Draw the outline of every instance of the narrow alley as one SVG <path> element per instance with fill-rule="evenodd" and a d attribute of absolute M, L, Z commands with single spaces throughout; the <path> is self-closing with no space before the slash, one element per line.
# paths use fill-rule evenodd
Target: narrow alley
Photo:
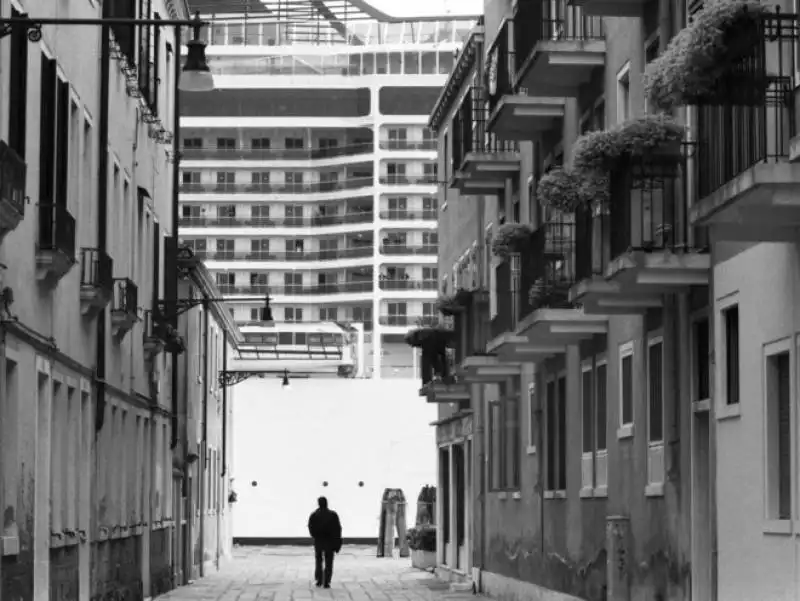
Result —
<path fill-rule="evenodd" d="M 409 559 L 375 558 L 375 547 L 345 546 L 335 560 L 332 588 L 328 590 L 315 588 L 313 580 L 313 549 L 309 547 L 238 547 L 234 549 L 233 558 L 219 571 L 197 581 L 189 586 L 178 588 L 158 598 L 158 601 L 302 601 L 316 599 L 328 599 L 360 601 L 457 601 L 482 598 L 467 592 L 451 592 L 447 583 L 437 579 L 431 573 L 411 568 Z"/>

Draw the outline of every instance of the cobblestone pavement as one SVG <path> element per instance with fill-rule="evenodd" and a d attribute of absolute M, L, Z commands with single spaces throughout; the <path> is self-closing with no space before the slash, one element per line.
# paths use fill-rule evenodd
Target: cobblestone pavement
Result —
<path fill-rule="evenodd" d="M 354 601 L 461 601 L 477 599 L 469 592 L 450 592 L 448 585 L 436 579 L 431 573 L 411 568 L 408 558 L 376 558 L 374 547 L 361 547 L 349 546 L 342 549 L 335 559 L 333 581 L 330 589 L 316 589 L 313 579 L 314 564 L 312 547 L 240 547 L 234 549 L 234 557 L 218 572 L 159 597 L 157 601 L 322 601 L 331 600 Z"/>

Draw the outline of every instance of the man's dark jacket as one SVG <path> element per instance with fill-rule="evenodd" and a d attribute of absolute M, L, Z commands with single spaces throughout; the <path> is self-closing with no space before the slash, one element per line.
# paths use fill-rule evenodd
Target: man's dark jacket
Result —
<path fill-rule="evenodd" d="M 342 529 L 338 514 L 334 511 L 327 508 L 319 508 L 312 513 L 309 519 L 308 526 L 309 532 L 315 543 L 323 548 L 339 552 L 342 545 Z"/>

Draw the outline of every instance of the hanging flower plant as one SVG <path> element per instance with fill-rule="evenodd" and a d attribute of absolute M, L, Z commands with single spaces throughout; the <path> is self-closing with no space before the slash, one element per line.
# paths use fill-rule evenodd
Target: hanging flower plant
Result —
<path fill-rule="evenodd" d="M 494 255 L 501 257 L 505 257 L 514 252 L 519 252 L 524 249 L 533 233 L 532 227 L 526 224 L 512 223 L 505 223 L 498 228 L 496 236 L 492 239 L 492 251 Z"/>
<path fill-rule="evenodd" d="M 574 145 L 573 156 L 574 169 L 587 174 L 607 173 L 615 171 L 624 166 L 633 158 L 643 157 L 677 164 L 681 157 L 681 144 L 685 132 L 684 127 L 666 115 L 647 115 L 626 121 L 607 130 L 590 132 L 579 138 Z"/>
<path fill-rule="evenodd" d="M 767 78 L 757 76 L 753 73 L 732 73 L 733 64 L 751 54 L 760 40 L 758 23 L 769 7 L 754 0 L 713 0 L 696 13 L 691 23 L 674 37 L 665 51 L 647 66 L 643 79 L 645 95 L 654 106 L 667 110 L 686 105 L 703 104 L 757 104 L 763 101 Z"/>
<path fill-rule="evenodd" d="M 417 328 L 410 331 L 405 335 L 405 342 L 410 346 L 417 348 L 429 347 L 430 348 L 444 348 L 451 344 L 453 340 L 453 331 L 451 330 L 436 326 Z"/>
<path fill-rule="evenodd" d="M 444 315 L 451 316 L 463 312 L 469 304 L 473 292 L 460 288 L 453 294 L 440 296 L 436 304 L 437 310 Z"/>
<path fill-rule="evenodd" d="M 542 204 L 564 212 L 574 212 L 576 208 L 585 203 L 598 202 L 604 202 L 608 195 L 608 180 L 593 172 L 583 172 L 567 168 L 556 168 L 543 175 L 537 185 L 536 195 Z"/>

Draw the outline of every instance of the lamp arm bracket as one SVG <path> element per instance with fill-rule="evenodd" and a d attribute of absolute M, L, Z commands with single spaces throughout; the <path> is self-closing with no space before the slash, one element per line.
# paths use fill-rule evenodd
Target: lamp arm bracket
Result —
<path fill-rule="evenodd" d="M 34 43 L 41 41 L 42 37 L 42 24 L 29 18 L 26 12 L 19 17 L 17 21 L 0 21 L 0 40 L 13 33 L 15 27 L 24 27 L 29 42 Z"/>

